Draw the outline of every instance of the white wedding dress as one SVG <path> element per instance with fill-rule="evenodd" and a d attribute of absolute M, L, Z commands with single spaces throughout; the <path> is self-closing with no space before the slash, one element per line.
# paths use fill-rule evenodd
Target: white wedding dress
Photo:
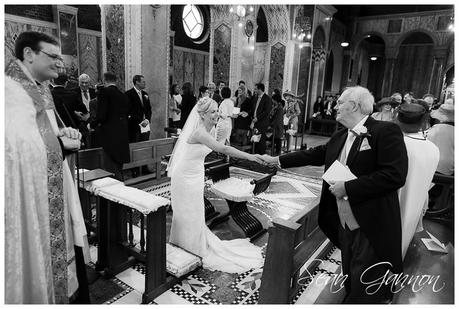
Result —
<path fill-rule="evenodd" d="M 204 158 L 212 150 L 202 144 L 196 144 L 182 143 L 183 147 L 179 152 L 185 154 L 175 165 L 171 175 L 171 202 L 173 214 L 170 236 L 170 242 L 179 246 L 201 257 L 203 262 L 203 268 L 231 273 L 241 273 L 263 265 L 263 259 L 261 253 L 261 248 L 254 245 L 247 239 L 236 239 L 228 241 L 221 240 L 209 230 L 205 222 L 204 194 Z"/>

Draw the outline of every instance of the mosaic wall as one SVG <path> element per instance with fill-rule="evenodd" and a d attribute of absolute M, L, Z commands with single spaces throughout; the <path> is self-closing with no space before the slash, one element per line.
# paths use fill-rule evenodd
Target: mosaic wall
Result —
<path fill-rule="evenodd" d="M 214 44 L 213 67 L 213 81 L 217 83 L 220 79 L 227 83 L 229 81 L 230 65 L 231 38 L 231 29 L 225 25 L 221 25 L 215 30 L 214 39 Z"/>
<path fill-rule="evenodd" d="M 269 80 L 269 88 L 268 93 L 271 93 L 274 89 L 278 89 L 282 91 L 284 70 L 285 57 L 286 47 L 282 44 L 278 43 L 271 47 L 270 73 Z"/>
<path fill-rule="evenodd" d="M 5 67 L 14 57 L 14 44 L 19 34 L 25 31 L 38 31 L 50 34 L 56 37 L 57 35 L 57 30 L 53 28 L 49 27 L 39 26 L 10 21 L 5 21 Z"/>
<path fill-rule="evenodd" d="M 117 84 L 119 88 L 124 91 L 125 79 L 125 64 L 124 41 L 124 12 L 123 5 L 108 5 L 104 7 L 105 16 L 106 36 L 107 51 L 106 49 L 107 57 L 107 70 L 116 74 L 117 78 Z"/>
<path fill-rule="evenodd" d="M 99 58 L 102 56 L 101 38 L 97 36 L 84 33 L 79 33 L 79 44 L 80 66 L 80 72 L 88 74 L 91 78 L 91 83 L 93 87 L 97 82 L 103 78 L 102 65 L 102 59 Z"/>
<path fill-rule="evenodd" d="M 177 84 L 181 86 L 186 82 L 190 82 L 194 88 L 194 93 L 197 98 L 199 91 L 199 87 L 202 85 L 206 85 L 208 80 L 208 70 L 209 56 L 204 54 L 187 51 L 182 50 L 176 47 L 173 53 L 173 78 L 172 83 Z"/>

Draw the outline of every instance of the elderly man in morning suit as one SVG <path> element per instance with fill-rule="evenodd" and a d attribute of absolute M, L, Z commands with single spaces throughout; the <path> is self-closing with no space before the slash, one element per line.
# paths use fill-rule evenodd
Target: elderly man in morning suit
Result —
<path fill-rule="evenodd" d="M 408 165 L 407 152 L 401 130 L 395 123 L 379 121 L 367 116 L 372 112 L 374 98 L 366 88 L 358 86 L 346 89 L 340 97 L 337 104 L 337 121 L 346 127 L 335 133 L 325 145 L 276 157 L 265 156 L 265 161 L 272 164 L 280 164 L 281 168 L 310 165 L 320 166 L 325 164 L 325 171 L 337 160 L 348 167 L 357 178 L 345 182 L 339 181 L 323 184 L 319 209 L 319 226 L 329 239 L 341 249 L 343 272 L 346 277 L 345 286 L 347 294 L 344 303 L 384 303 L 391 300 L 390 286 L 383 285 L 376 293 L 371 294 L 374 290 L 366 290 L 369 282 L 379 279 L 387 272 L 400 273 L 402 269 L 401 244 L 401 224 L 400 209 L 397 190 L 404 185 L 407 174 Z"/>

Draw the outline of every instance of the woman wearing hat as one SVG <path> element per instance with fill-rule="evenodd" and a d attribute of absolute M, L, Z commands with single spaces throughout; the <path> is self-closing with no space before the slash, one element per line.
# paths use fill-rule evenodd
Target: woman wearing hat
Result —
<path fill-rule="evenodd" d="M 398 104 L 391 98 L 389 97 L 385 97 L 380 100 L 377 104 L 377 108 L 380 112 L 376 112 L 371 115 L 374 119 L 382 121 L 393 121 L 395 118 L 395 111 L 394 107 Z"/>
<path fill-rule="evenodd" d="M 404 186 L 399 191 L 399 195 L 402 229 L 402 258 L 406 253 L 409 245 L 418 226 L 422 227 L 422 216 L 428 204 L 428 191 L 440 157 L 438 148 L 431 142 L 425 138 L 421 131 L 425 121 L 426 110 L 423 106 L 416 103 L 408 104 L 404 102 L 399 108 L 397 117 L 395 121 L 400 127 L 404 135 L 404 141 L 406 146 L 408 158 L 408 172 Z"/>
<path fill-rule="evenodd" d="M 440 160 L 436 171 L 446 175 L 454 175 L 454 104 L 443 103 L 438 109 L 431 112 L 431 117 L 440 121 L 441 122 L 431 127 L 427 134 L 427 139 L 433 142 L 440 150 Z"/>

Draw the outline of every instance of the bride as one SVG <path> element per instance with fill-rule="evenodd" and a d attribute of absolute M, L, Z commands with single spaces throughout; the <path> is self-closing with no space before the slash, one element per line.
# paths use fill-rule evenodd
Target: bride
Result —
<path fill-rule="evenodd" d="M 254 245 L 247 239 L 236 239 L 228 241 L 221 240 L 209 230 L 205 222 L 204 193 L 204 159 L 212 150 L 229 155 L 262 163 L 263 162 L 258 156 L 249 154 L 217 142 L 213 135 L 214 127 L 218 120 L 218 104 L 209 97 L 203 97 L 197 103 L 191 112 L 175 147 L 167 169 L 168 175 L 171 179 L 171 202 L 173 214 L 170 236 L 170 242 L 179 246 L 201 257 L 204 268 L 232 273 L 241 273 L 263 265 L 263 259 L 261 253 L 261 248 Z"/>

